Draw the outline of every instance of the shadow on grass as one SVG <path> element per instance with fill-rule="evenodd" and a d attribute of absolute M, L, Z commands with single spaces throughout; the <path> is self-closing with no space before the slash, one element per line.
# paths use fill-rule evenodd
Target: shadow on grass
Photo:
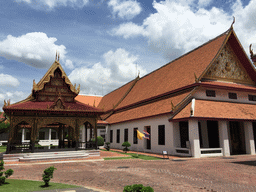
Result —
<path fill-rule="evenodd" d="M 38 187 L 45 188 L 51 187 L 51 185 L 45 186 L 47 185 L 41 185 Z"/>
<path fill-rule="evenodd" d="M 255 160 L 253 161 L 243 161 L 233 162 L 231 163 L 239 164 L 252 166 L 256 166 L 256 161 Z"/>

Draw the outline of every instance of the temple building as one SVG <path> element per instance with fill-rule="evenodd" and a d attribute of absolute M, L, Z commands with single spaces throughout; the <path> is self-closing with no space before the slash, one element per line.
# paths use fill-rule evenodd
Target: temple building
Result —
<path fill-rule="evenodd" d="M 58 148 L 69 148 L 76 149 L 80 148 L 84 149 L 89 148 L 96 147 L 97 139 L 97 122 L 103 113 L 101 109 L 82 103 L 75 99 L 79 93 L 80 87 L 72 84 L 65 73 L 59 62 L 59 57 L 56 53 L 56 57 L 55 61 L 47 72 L 37 84 L 34 80 L 32 92 L 25 100 L 12 104 L 9 102 L 5 102 L 3 109 L 5 113 L 9 118 L 10 123 L 10 127 L 8 141 L 7 153 L 14 152 L 21 150 L 24 151 L 24 150 L 34 152 L 36 147 L 35 145 L 47 135 L 49 140 L 57 140 Z M 96 141 L 92 143 L 93 134 Z M 87 135 L 89 129 L 91 134 Z"/>
<path fill-rule="evenodd" d="M 154 153 L 161 153 L 166 150 L 169 154 L 183 156 L 191 156 L 197 158 L 208 156 L 227 156 L 241 154 L 255 154 L 256 122 L 256 75 L 255 66 L 251 62 L 240 43 L 234 31 L 232 25 L 229 30 L 215 38 L 143 77 L 138 77 L 119 88 L 104 96 L 97 107 L 104 110 L 105 114 L 100 117 L 107 122 L 107 139 L 111 144 L 111 148 L 115 148 L 122 149 L 122 143 L 127 140 L 131 145 L 130 149 L 135 150 Z M 150 140 L 146 139 L 142 140 L 137 140 L 137 129 L 141 132 L 146 131 L 150 134 Z M 256 63 L 256 57 L 251 49 L 251 59 Z"/>

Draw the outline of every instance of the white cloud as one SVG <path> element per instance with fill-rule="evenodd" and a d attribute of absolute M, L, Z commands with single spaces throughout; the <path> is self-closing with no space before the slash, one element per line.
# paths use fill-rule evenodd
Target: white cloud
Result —
<path fill-rule="evenodd" d="M 138 25 L 131 22 L 130 23 L 122 24 L 118 27 L 112 30 L 112 34 L 126 38 L 139 36 L 140 35 L 145 37 L 148 41 L 150 48 L 157 52 L 162 52 L 165 58 L 169 59 L 173 59 L 179 55 L 196 47 L 228 29 L 232 21 L 232 17 L 227 14 L 222 10 L 214 7 L 212 9 L 208 10 L 201 8 L 194 10 L 194 2 L 192 1 L 182 4 L 178 2 L 166 0 L 168 1 L 154 2 L 153 6 L 157 12 L 148 16 L 144 21 L 142 25 Z"/>
<path fill-rule="evenodd" d="M 108 6 L 112 7 L 113 11 L 114 12 L 112 12 L 114 16 L 117 15 L 121 18 L 124 19 L 131 19 L 138 15 L 142 10 L 139 3 L 136 1 L 130 0 L 126 1 L 122 0 L 110 0 L 108 4 Z"/>
<path fill-rule="evenodd" d="M 199 0 L 198 3 L 199 7 L 205 7 L 209 6 L 212 2 L 212 0 Z"/>
<path fill-rule="evenodd" d="M 42 8 L 42 6 L 47 6 L 47 8 L 52 9 L 58 6 L 70 6 L 74 7 L 74 6 L 82 8 L 83 7 L 90 1 L 88 0 L 16 0 L 16 2 L 25 2 L 31 5 L 32 7 L 37 8 Z"/>
<path fill-rule="evenodd" d="M 15 79 L 17 78 L 11 76 L 11 75 L 1 73 L 0 76 L 0 86 L 6 86 L 9 87 L 7 86 L 16 87 L 20 84 L 18 80 L 19 79 Z"/>
<path fill-rule="evenodd" d="M 119 87 L 135 78 L 136 74 L 136 63 L 138 57 L 130 54 L 130 53 L 123 49 L 120 48 L 115 51 L 109 51 L 103 55 L 104 61 L 103 63 L 98 63 L 94 64 L 91 68 L 86 67 L 82 67 L 74 69 L 69 76 L 70 80 L 74 83 L 81 85 L 81 94 L 93 94 L 102 95 L 102 87 L 104 95 L 113 90 Z M 141 73 L 140 77 L 146 74 L 146 70 L 139 65 L 138 64 L 137 69 Z"/>
<path fill-rule="evenodd" d="M 65 68 L 66 67 L 69 69 L 73 69 L 74 67 L 73 62 L 71 60 L 67 59 L 65 64 Z"/>
<path fill-rule="evenodd" d="M 38 68 L 47 68 L 54 62 L 56 50 L 60 53 L 60 58 L 64 61 L 66 53 L 66 47 L 63 45 L 57 45 L 54 43 L 58 40 L 54 37 L 48 37 L 45 33 L 39 32 L 34 32 L 32 33 L 28 33 L 24 35 L 17 37 L 11 36 L 13 35 L 8 35 L 6 39 L 0 42 L 0 55 L 8 59 L 26 63 L 28 65 Z"/>
<path fill-rule="evenodd" d="M 10 103 L 12 104 L 22 100 L 26 98 L 29 94 L 27 94 L 21 91 L 16 91 L 14 92 L 10 92 L 0 93 L 0 111 L 2 110 L 3 112 L 2 108 L 4 104 L 4 100 L 6 100 L 6 101 L 10 99 Z"/>
<path fill-rule="evenodd" d="M 224 9 L 213 7 L 210 9 L 205 9 L 202 7 L 206 7 L 212 3 L 212 1 L 201 0 L 197 1 L 193 0 L 187 1 L 167 0 L 158 2 L 154 1 L 153 6 L 156 11 L 155 13 L 151 14 L 145 19 L 141 25 L 130 22 L 128 23 L 124 23 L 111 30 L 111 34 L 124 37 L 125 38 L 134 38 L 142 35 L 148 42 L 150 48 L 157 52 L 161 52 L 166 59 L 171 60 L 182 54 L 189 51 L 213 38 L 227 30 L 230 26 L 233 20 L 234 15 L 236 19 L 236 23 L 234 25 L 235 30 L 241 42 L 247 53 L 249 44 L 252 42 L 256 51 L 256 40 L 255 36 L 256 24 L 256 1 L 252 1 L 244 8 L 240 0 L 237 0 L 231 4 L 230 12 L 224 12 Z"/>
<path fill-rule="evenodd" d="M 147 36 L 147 32 L 144 30 L 143 26 L 139 26 L 131 22 L 129 22 L 127 23 L 122 24 L 118 27 L 113 29 L 110 34 L 114 34 L 118 36 L 123 36 L 125 38 L 135 37 L 139 35 Z"/>

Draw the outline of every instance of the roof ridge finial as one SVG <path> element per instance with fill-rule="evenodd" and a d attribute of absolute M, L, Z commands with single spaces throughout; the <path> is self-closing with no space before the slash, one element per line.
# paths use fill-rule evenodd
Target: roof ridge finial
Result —
<path fill-rule="evenodd" d="M 233 15 L 233 21 L 231 25 L 231 28 L 233 28 L 233 24 L 235 23 L 235 17 Z"/>
<path fill-rule="evenodd" d="M 252 58 L 254 54 L 253 53 L 253 49 L 251 48 L 252 46 L 252 44 L 250 44 L 249 49 L 251 58 Z"/>
<path fill-rule="evenodd" d="M 56 54 L 55 61 L 57 61 L 57 51 L 56 49 Z"/>
<path fill-rule="evenodd" d="M 58 60 L 59 62 L 60 54 L 60 53 L 58 53 Z"/>

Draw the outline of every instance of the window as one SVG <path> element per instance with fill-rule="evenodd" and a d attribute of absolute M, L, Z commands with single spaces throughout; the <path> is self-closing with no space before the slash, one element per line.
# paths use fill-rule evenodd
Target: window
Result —
<path fill-rule="evenodd" d="M 158 128 L 158 145 L 165 145 L 165 125 L 159 125 Z"/>
<path fill-rule="evenodd" d="M 237 99 L 237 94 L 235 93 L 229 93 L 229 99 Z"/>
<path fill-rule="evenodd" d="M 128 141 L 128 129 L 124 129 L 124 142 Z"/>
<path fill-rule="evenodd" d="M 116 142 L 116 143 L 120 143 L 120 129 L 117 129 Z"/>
<path fill-rule="evenodd" d="M 45 138 L 45 132 L 39 132 L 39 140 L 44 140 Z"/>
<path fill-rule="evenodd" d="M 180 134 L 180 144 L 181 148 L 185 148 L 187 147 L 186 142 L 189 141 L 188 125 L 188 124 L 187 120 L 185 123 L 185 121 L 183 122 L 179 122 Z"/>
<path fill-rule="evenodd" d="M 110 130 L 110 143 L 114 142 L 113 141 L 113 130 Z"/>
<path fill-rule="evenodd" d="M 248 95 L 249 102 L 250 101 L 256 101 L 256 95 Z"/>
<path fill-rule="evenodd" d="M 138 128 L 134 128 L 133 140 L 133 144 L 138 144 L 138 140 L 137 133 Z"/>
<path fill-rule="evenodd" d="M 52 130 L 51 135 L 51 139 L 57 139 L 57 137 L 55 136 L 57 136 L 56 132 L 53 132 Z"/>
<path fill-rule="evenodd" d="M 216 94 L 214 90 L 206 90 L 206 96 L 209 97 L 216 97 Z"/>
<path fill-rule="evenodd" d="M 30 130 L 29 132 L 26 132 L 26 135 L 25 140 L 30 140 L 31 134 Z"/>

